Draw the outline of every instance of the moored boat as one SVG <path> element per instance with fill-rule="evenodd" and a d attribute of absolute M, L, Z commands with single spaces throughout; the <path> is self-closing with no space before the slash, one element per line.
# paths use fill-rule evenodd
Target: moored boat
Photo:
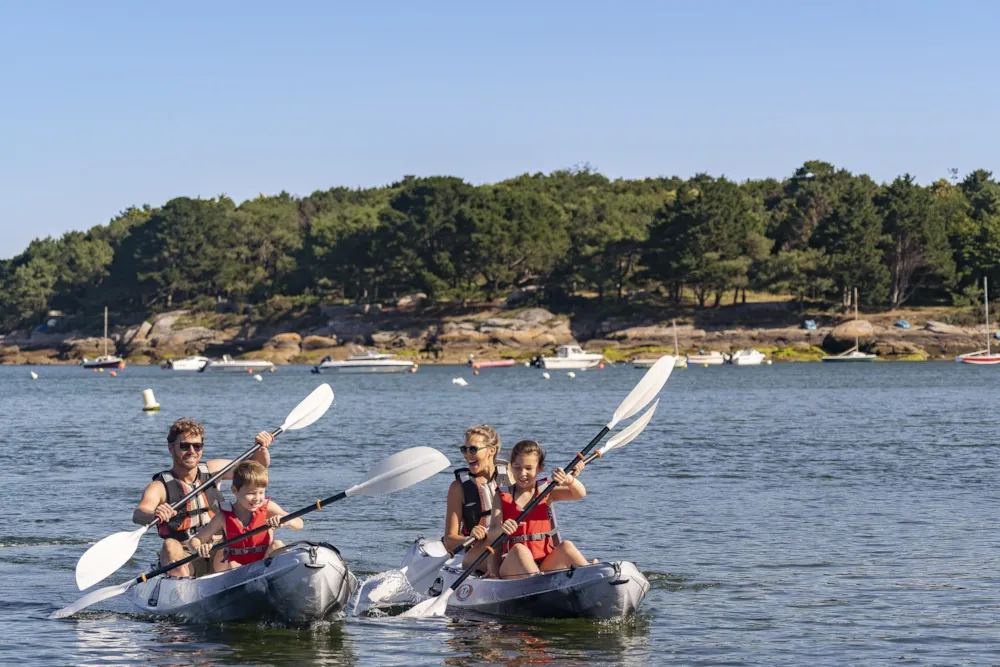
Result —
<path fill-rule="evenodd" d="M 860 344 L 859 337 L 856 335 L 855 345 L 840 354 L 834 355 L 823 356 L 820 361 L 831 363 L 846 363 L 871 362 L 876 359 L 876 354 L 865 353 L 860 351 Z M 854 292 L 855 322 L 859 320 L 858 310 L 858 293 L 855 287 Z"/>
<path fill-rule="evenodd" d="M 766 355 L 755 349 L 741 349 L 731 355 L 729 361 L 732 364 L 738 366 L 754 366 L 759 365 L 765 360 Z"/>
<path fill-rule="evenodd" d="M 960 355 L 956 359 L 957 362 L 978 365 L 992 365 L 1000 363 L 1000 354 L 995 354 L 991 352 L 991 344 L 987 279 L 984 275 L 983 281 L 984 287 L 984 309 L 986 329 L 986 349 L 971 353 Z"/>
<path fill-rule="evenodd" d="M 538 618 L 620 618 L 634 613 L 649 589 L 649 582 L 632 561 L 613 561 L 569 569 L 553 571 L 515 579 L 493 579 L 476 576 L 469 577 L 448 600 L 448 611 L 464 611 L 490 615 Z M 397 596 L 382 597 L 384 583 L 377 580 L 366 582 L 359 595 L 359 611 L 376 607 L 390 607 L 414 603 L 414 591 L 422 596 L 437 595 L 452 584 L 463 572 L 462 567 L 427 568 L 426 563 L 438 564 L 447 554 L 442 541 L 417 539 L 404 558 L 409 587 L 401 587 Z M 374 598 L 378 598 L 377 604 L 372 604 Z"/>
<path fill-rule="evenodd" d="M 325 543 L 295 542 L 277 551 L 269 558 L 228 571 L 206 575 L 198 578 L 160 576 L 132 586 L 124 597 L 129 608 L 127 612 L 170 617 L 197 623 L 262 620 L 272 620 L 288 623 L 306 623 L 327 618 L 344 610 L 357 586 L 357 580 L 335 547 Z"/>
<path fill-rule="evenodd" d="M 586 353 L 578 345 L 563 345 L 558 347 L 556 357 L 541 357 L 540 362 L 543 368 L 551 370 L 584 370 L 598 366 L 603 360 L 603 355 L 598 353 Z"/>
<path fill-rule="evenodd" d="M 104 313 L 104 333 L 103 338 L 104 354 L 94 359 L 89 359 L 85 357 L 81 360 L 80 365 L 86 369 L 92 369 L 115 368 L 120 369 L 126 367 L 123 359 L 115 355 L 108 354 L 108 310 L 105 306 Z"/>
<path fill-rule="evenodd" d="M 240 373 L 267 371 L 274 368 L 274 364 L 270 361 L 249 359 L 243 360 L 235 360 L 229 355 L 223 355 L 222 359 L 218 360 L 212 360 L 205 364 L 200 368 L 200 372 L 242 372 Z"/>
<path fill-rule="evenodd" d="M 170 370 L 181 371 L 200 371 L 205 365 L 211 361 L 208 357 L 200 356 L 190 356 L 183 359 L 169 359 L 163 363 L 162 368 Z"/>
<path fill-rule="evenodd" d="M 515 365 L 516 361 L 512 359 L 477 361 L 471 354 L 466 365 L 473 368 L 489 368 L 510 367 Z"/>
<path fill-rule="evenodd" d="M 352 355 L 342 361 L 335 360 L 330 357 L 325 358 L 322 362 L 313 368 L 313 372 L 318 373 L 328 372 L 345 373 L 398 373 L 412 370 L 415 366 L 414 361 L 396 359 L 396 355 L 369 350 L 362 354 Z"/>
<path fill-rule="evenodd" d="M 723 353 L 718 351 L 711 351 L 707 352 L 700 349 L 698 354 L 688 355 L 686 360 L 689 365 L 695 364 L 706 365 L 721 365 L 725 363 L 727 359 Z"/>

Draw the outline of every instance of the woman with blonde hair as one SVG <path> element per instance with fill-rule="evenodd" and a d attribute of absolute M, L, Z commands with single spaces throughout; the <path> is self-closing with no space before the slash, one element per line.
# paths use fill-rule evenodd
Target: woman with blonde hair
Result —
<path fill-rule="evenodd" d="M 501 442 L 496 430 L 485 423 L 466 429 L 463 444 L 460 449 L 467 466 L 455 470 L 455 479 L 448 489 L 445 531 L 443 541 L 446 548 L 452 552 L 465 542 L 470 535 L 478 540 L 466 553 L 463 562 L 465 567 L 469 566 L 482 552 L 493 509 L 493 502 L 498 488 L 512 483 L 508 471 L 508 463 L 499 457 Z"/>

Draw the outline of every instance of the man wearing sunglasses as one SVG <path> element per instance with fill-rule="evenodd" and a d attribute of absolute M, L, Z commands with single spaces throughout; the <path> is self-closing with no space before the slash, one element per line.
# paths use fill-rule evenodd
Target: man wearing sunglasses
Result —
<path fill-rule="evenodd" d="M 218 504 L 222 496 L 217 482 L 205 488 L 177 511 L 171 506 L 196 488 L 203 486 L 209 478 L 231 462 L 225 459 L 213 459 L 202 463 L 205 427 L 193 419 L 181 418 L 172 425 L 167 437 L 168 447 L 173 460 L 172 468 L 156 474 L 145 490 L 142 498 L 133 514 L 133 523 L 145 525 L 159 518 L 158 533 L 164 542 L 159 555 L 160 564 L 164 565 L 190 556 L 183 545 L 203 526 L 207 524 L 218 510 Z M 251 458 L 266 467 L 270 464 L 269 446 L 274 438 L 269 432 L 264 431 L 256 434 L 255 441 L 260 447 Z M 208 560 L 200 559 L 170 571 L 170 576 L 199 576 L 208 573 Z M 232 471 L 228 471 L 220 480 L 232 479 Z"/>

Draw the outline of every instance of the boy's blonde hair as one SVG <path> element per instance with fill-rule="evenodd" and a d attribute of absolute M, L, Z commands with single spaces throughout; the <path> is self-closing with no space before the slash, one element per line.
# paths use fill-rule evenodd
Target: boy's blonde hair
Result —
<path fill-rule="evenodd" d="M 471 442 L 473 437 L 480 437 L 486 440 L 486 446 L 495 447 L 493 458 L 495 462 L 499 453 L 501 444 L 499 436 L 496 430 L 487 424 L 481 424 L 468 428 L 465 432 L 465 438 Z"/>
<path fill-rule="evenodd" d="M 266 468 L 261 464 L 255 461 L 243 461 L 235 468 L 233 476 L 233 485 L 237 490 L 242 489 L 245 485 L 250 484 L 255 488 L 268 486 L 268 473 Z"/>
<path fill-rule="evenodd" d="M 512 451 L 511 458 L 511 463 L 515 463 L 518 456 L 533 454 L 537 455 L 539 463 L 537 468 L 541 471 L 544 467 L 545 455 L 539 443 L 533 440 L 522 440 L 515 445 Z"/>

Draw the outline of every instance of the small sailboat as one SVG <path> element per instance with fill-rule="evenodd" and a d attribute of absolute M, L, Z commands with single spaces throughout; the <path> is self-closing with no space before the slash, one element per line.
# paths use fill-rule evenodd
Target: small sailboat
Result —
<path fill-rule="evenodd" d="M 823 356 L 821 360 L 824 362 L 870 362 L 876 360 L 876 354 L 862 353 L 859 348 L 859 339 L 856 335 L 856 344 L 846 351 L 837 355 Z M 856 287 L 854 290 L 855 322 L 859 320 L 858 311 L 858 293 Z"/>
<path fill-rule="evenodd" d="M 986 328 L 986 349 L 963 355 L 956 357 L 956 362 L 983 365 L 991 365 L 1000 363 L 1000 354 L 992 354 L 990 341 L 991 337 L 990 330 L 989 307 L 987 283 L 987 279 L 984 275 L 983 281 L 984 287 L 984 309 Z"/>
<path fill-rule="evenodd" d="M 105 306 L 104 313 L 104 333 L 103 337 L 104 349 L 104 354 L 96 359 L 88 359 L 84 357 L 79 364 L 86 369 L 117 368 L 124 368 L 124 361 L 118 356 L 108 354 L 108 310 Z"/>

